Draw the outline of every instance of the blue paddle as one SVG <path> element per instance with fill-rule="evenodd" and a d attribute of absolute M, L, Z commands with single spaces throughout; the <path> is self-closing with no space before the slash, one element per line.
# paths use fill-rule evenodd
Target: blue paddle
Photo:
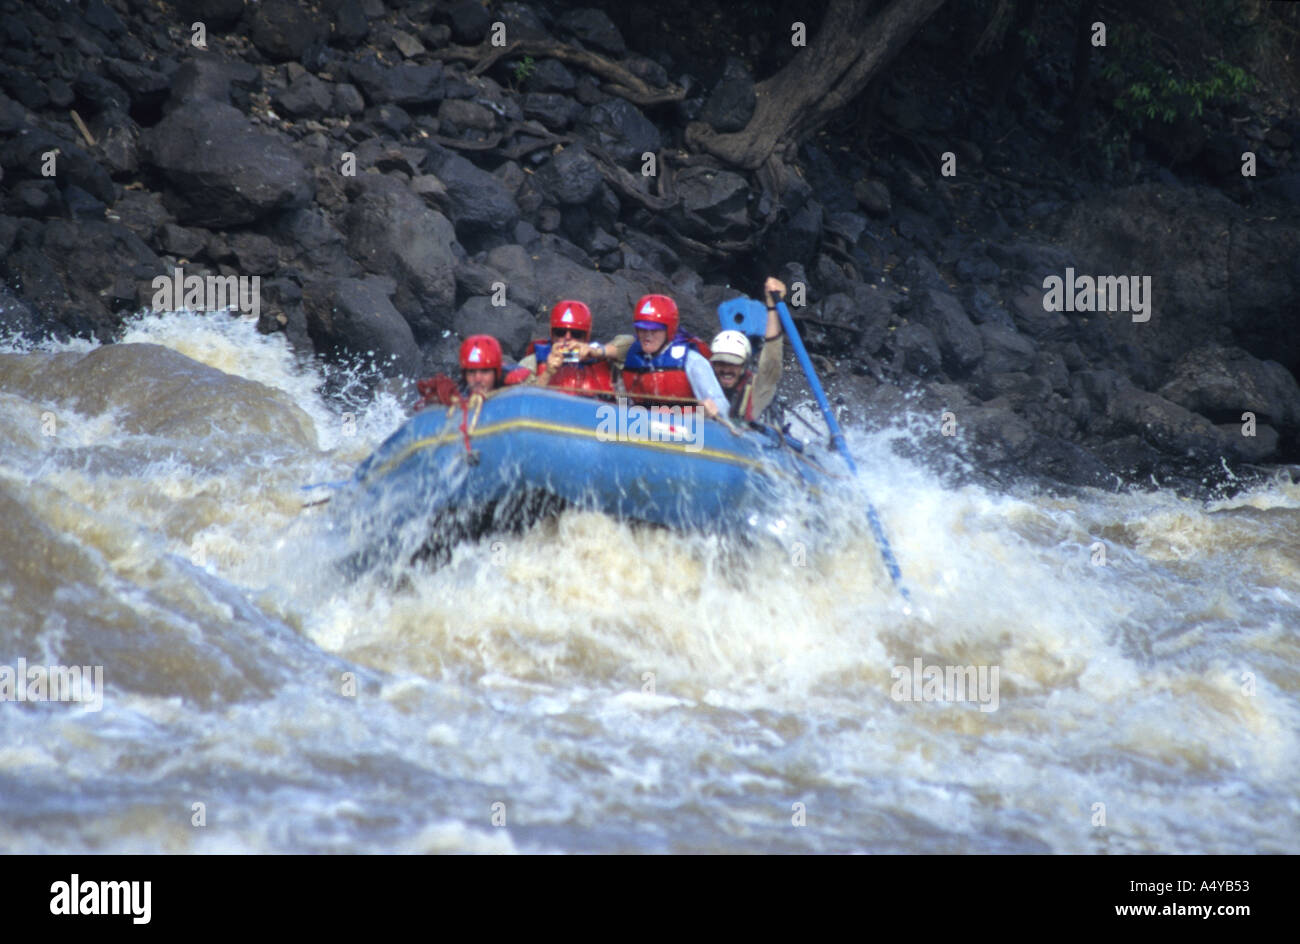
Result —
<path fill-rule="evenodd" d="M 831 409 L 789 310 L 778 294 L 777 308 L 782 324 L 830 431 L 833 443 L 852 473 L 856 475 L 857 471 L 841 430 Z M 766 335 L 766 306 L 760 301 L 744 298 L 724 302 L 718 309 L 719 320 L 724 329 L 733 328 L 749 335 Z M 887 569 L 904 600 L 910 603 L 911 597 L 902 581 L 901 572 L 876 510 L 868 499 L 866 508 L 870 527 L 877 542 Z"/>

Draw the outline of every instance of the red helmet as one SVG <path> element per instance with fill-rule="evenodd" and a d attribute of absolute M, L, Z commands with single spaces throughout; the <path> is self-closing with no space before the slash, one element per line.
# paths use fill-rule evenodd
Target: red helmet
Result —
<path fill-rule="evenodd" d="M 497 339 L 489 335 L 473 335 L 464 340 L 459 351 L 459 365 L 464 370 L 494 369 L 500 374 L 503 363 L 502 349 Z"/>
<path fill-rule="evenodd" d="M 570 300 L 562 300 L 552 308 L 550 316 L 550 327 L 552 331 L 561 328 L 568 328 L 582 331 L 590 335 L 592 324 L 592 315 L 588 306 L 580 301 Z"/>
<path fill-rule="evenodd" d="M 670 297 L 660 294 L 644 295 L 637 303 L 634 314 L 634 322 L 637 327 L 649 328 L 661 326 L 666 329 L 669 341 L 675 336 L 679 318 L 678 309 L 675 303 Z"/>

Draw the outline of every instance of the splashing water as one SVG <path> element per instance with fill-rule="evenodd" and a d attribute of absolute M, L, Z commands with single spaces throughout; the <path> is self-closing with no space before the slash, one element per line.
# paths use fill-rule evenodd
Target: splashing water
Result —
<path fill-rule="evenodd" d="M 632 527 L 593 513 L 567 512 L 524 533 L 459 546 L 439 570 L 407 559 L 346 580 L 335 565 L 357 536 L 353 523 L 324 507 L 304 509 L 304 484 L 342 479 L 405 418 L 404 404 L 389 393 L 363 398 L 365 366 L 331 379 L 243 319 L 184 313 L 137 318 L 114 346 L 9 341 L 0 357 L 0 664 L 103 666 L 103 704 L 0 700 L 0 849 L 7 851 L 453 851 L 1292 852 L 1300 829 L 1300 651 L 1300 487 L 1282 481 L 1207 505 L 1162 491 L 1063 498 L 947 486 L 891 447 L 907 430 L 849 435 L 862 476 L 829 506 L 826 531 L 815 544 L 737 547 L 719 538 Z M 885 573 L 862 511 L 868 497 L 879 510 L 917 605 L 909 616 Z"/>

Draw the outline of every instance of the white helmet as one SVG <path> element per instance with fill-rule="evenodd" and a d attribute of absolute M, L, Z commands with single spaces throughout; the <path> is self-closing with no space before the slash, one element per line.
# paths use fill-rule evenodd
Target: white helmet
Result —
<path fill-rule="evenodd" d="M 711 361 L 742 365 L 747 363 L 752 353 L 752 348 L 749 340 L 742 332 L 735 330 L 725 330 L 718 334 L 713 340 L 711 345 L 712 353 Z"/>

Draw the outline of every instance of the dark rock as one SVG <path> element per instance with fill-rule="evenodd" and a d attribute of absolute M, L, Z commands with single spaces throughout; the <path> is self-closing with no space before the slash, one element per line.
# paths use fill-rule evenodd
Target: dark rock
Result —
<path fill-rule="evenodd" d="M 550 38 L 542 21 L 529 4 L 507 0 L 509 1 L 497 4 L 495 20 L 503 23 L 505 27 L 505 40 L 507 44 L 522 39 L 545 39 Z"/>
<path fill-rule="evenodd" d="M 109 173 L 88 153 L 69 141 L 44 130 L 23 129 L 19 134 L 0 144 L 0 166 L 15 179 L 39 176 L 44 163 L 44 155 L 51 151 L 57 151 L 55 158 L 56 175 L 52 180 L 56 186 L 74 184 L 108 205 L 115 200 L 115 189 Z"/>
<path fill-rule="evenodd" d="M 608 153 L 615 162 L 625 165 L 633 164 L 640 165 L 643 153 L 659 151 L 663 144 L 658 131 L 635 106 L 620 97 L 590 107 L 579 124 L 579 134 Z"/>
<path fill-rule="evenodd" d="M 530 311 L 537 311 L 543 302 L 539 294 L 536 272 L 533 260 L 528 251 L 520 245 L 508 244 L 489 250 L 486 259 L 488 265 L 499 274 L 500 279 L 505 282 L 507 290 L 507 299 Z"/>
<path fill-rule="evenodd" d="M 873 284 L 854 283 L 849 291 L 853 302 L 853 314 L 859 334 L 858 349 L 865 354 L 874 355 L 879 351 L 888 334 L 888 326 L 893 319 L 897 293 Z"/>
<path fill-rule="evenodd" d="M 400 137 L 406 133 L 412 126 L 411 116 L 399 106 L 392 104 L 383 104 L 368 108 L 364 115 L 365 120 L 374 128 L 393 136 Z M 379 161 L 373 164 L 386 170 Z M 370 139 L 377 143 L 379 139 Z"/>
<path fill-rule="evenodd" d="M 697 166 L 688 168 L 678 174 L 675 184 L 680 200 L 671 211 L 683 232 L 703 238 L 711 237 L 724 239 L 741 237 L 748 230 L 750 223 L 747 209 L 750 191 L 745 178 L 733 172 Z"/>
<path fill-rule="evenodd" d="M 1062 340 L 1066 338 L 1071 325 L 1063 313 L 1043 309 L 1045 294 L 1043 289 L 1032 286 L 1026 286 L 1013 298 L 1011 311 L 1016 327 L 1031 337 L 1040 340 Z"/>
<path fill-rule="evenodd" d="M 164 224 L 158 232 L 158 242 L 161 249 L 165 252 L 180 258 L 191 259 L 197 255 L 203 248 L 207 237 L 206 233 L 173 224 Z"/>
<path fill-rule="evenodd" d="M 309 47 L 323 43 L 328 35 L 328 26 L 293 0 L 261 0 L 255 6 L 251 17 L 250 36 L 253 43 L 262 54 L 275 61 L 300 60 Z"/>
<path fill-rule="evenodd" d="M 946 365 L 951 370 L 958 373 L 968 370 L 978 362 L 983 355 L 983 344 L 980 332 L 969 319 L 957 298 L 949 293 L 926 287 L 916 294 L 917 319 L 932 330 Z"/>
<path fill-rule="evenodd" d="M 17 337 L 35 339 L 45 332 L 46 327 L 34 308 L 0 282 L 0 338 L 7 340 Z"/>
<path fill-rule="evenodd" d="M 120 223 L 125 226 L 144 242 L 152 243 L 164 225 L 176 220 L 165 207 L 160 195 L 152 192 L 135 190 L 124 190 L 121 196 L 111 210 Z"/>
<path fill-rule="evenodd" d="M 230 28 L 241 18 L 245 9 L 244 0 L 182 0 L 175 5 L 186 19 L 186 27 L 192 21 L 202 21 L 211 30 L 220 30 Z"/>
<path fill-rule="evenodd" d="M 431 150 L 434 171 L 446 187 L 448 213 L 458 230 L 464 229 L 467 234 L 481 234 L 485 232 L 507 232 L 512 230 L 519 217 L 519 209 L 508 189 L 492 174 L 482 170 L 463 157 L 447 152 L 439 153 Z"/>
<path fill-rule="evenodd" d="M 45 86 L 51 104 L 57 108 L 67 108 L 75 102 L 75 93 L 71 86 L 61 78 L 54 77 Z"/>
<path fill-rule="evenodd" d="M 893 332 L 888 342 L 894 353 L 896 369 L 901 369 L 922 377 L 936 375 L 940 372 L 942 359 L 938 344 L 932 332 L 923 325 L 912 322 L 903 325 Z"/>
<path fill-rule="evenodd" d="M 567 128 L 583 114 L 582 106 L 565 95 L 537 92 L 529 92 L 523 98 L 523 111 L 526 118 L 539 120 L 549 128 L 556 129 Z"/>
<path fill-rule="evenodd" d="M 133 176 L 139 166 L 139 128 L 129 116 L 117 113 L 99 115 L 89 123 L 103 161 L 112 176 L 119 178 Z"/>
<path fill-rule="evenodd" d="M 660 64 L 645 56 L 634 54 L 630 54 L 625 57 L 622 64 L 634 75 L 653 86 L 662 88 L 668 85 L 669 79 L 667 71 Z"/>
<path fill-rule="evenodd" d="M 768 268 L 775 268 L 788 262 L 795 262 L 804 265 L 811 261 L 821 238 L 823 219 L 823 208 L 816 200 L 810 200 L 793 214 L 786 225 L 776 229 L 768 234 Z"/>
<path fill-rule="evenodd" d="M 1211 344 L 1193 350 L 1182 356 L 1175 367 L 1173 378 L 1159 390 L 1161 396 L 1191 411 L 1202 414 L 1216 422 L 1241 424 L 1243 412 L 1254 412 L 1258 423 L 1268 423 L 1300 433 L 1300 387 L 1290 372 L 1276 362 L 1259 360 L 1243 350 Z"/>
<path fill-rule="evenodd" d="M 331 223 L 319 208 L 307 207 L 278 215 L 274 229 L 278 237 L 290 247 L 290 260 L 303 268 L 328 272 L 334 275 L 351 277 L 362 275 L 361 267 L 347 254 L 344 237 Z"/>
<path fill-rule="evenodd" d="M 19 286 L 24 299 L 48 321 L 60 322 L 74 334 L 108 339 L 122 314 L 137 307 L 139 296 L 151 297 L 150 280 L 162 271 L 162 262 L 135 234 L 119 223 L 96 220 L 53 220 L 20 232 L 13 247 L 3 260 L 4 282 L 11 286 Z"/>
<path fill-rule="evenodd" d="M 349 116 L 361 114 L 365 109 L 365 101 L 359 90 L 350 83 L 339 83 L 333 87 L 333 112 L 340 115 Z"/>
<path fill-rule="evenodd" d="M 618 56 L 622 55 L 627 48 L 623 38 L 615 25 L 604 11 L 591 8 L 582 8 L 566 12 L 559 17 L 557 25 L 563 33 L 574 36 L 585 45 L 600 51 Z"/>
<path fill-rule="evenodd" d="M 362 91 L 371 104 L 393 103 L 403 105 L 411 104 L 415 105 L 426 104 L 441 97 L 443 74 L 441 62 L 436 62 L 426 65 L 418 65 L 406 62 L 393 66 L 383 65 L 373 55 L 351 66 L 349 73 L 351 79 Z"/>
<path fill-rule="evenodd" d="M 33 127 L 35 118 L 19 103 L 0 94 L 0 133 L 13 134 L 25 127 Z"/>
<path fill-rule="evenodd" d="M 1249 463 L 1260 463 L 1276 457 L 1281 437 L 1276 429 L 1266 424 L 1257 425 L 1252 435 L 1247 435 L 1242 423 L 1215 425 L 1225 450 L 1232 458 Z"/>
<path fill-rule="evenodd" d="M 329 113 L 333 104 L 333 94 L 331 86 L 310 73 L 305 73 L 296 79 L 285 89 L 277 93 L 274 98 L 277 109 L 289 117 L 307 119 L 320 117 Z"/>
<path fill-rule="evenodd" d="M 182 222 L 217 228 L 251 223 L 272 211 L 306 205 L 315 190 L 311 176 L 292 149 L 276 137 L 256 129 L 242 113 L 230 106 L 208 101 L 203 106 L 177 110 L 142 135 L 142 158 L 162 172 L 169 185 L 167 202 Z"/>
<path fill-rule="evenodd" d="M 325 0 L 322 7 L 331 14 L 330 19 L 333 25 L 330 42 L 348 48 L 355 47 L 365 40 L 369 33 L 369 22 L 360 0 Z"/>
<path fill-rule="evenodd" d="M 1001 270 L 996 264 L 986 257 L 978 256 L 973 257 L 963 256 L 957 260 L 954 266 L 954 273 L 960 281 L 969 283 L 974 282 L 995 282 L 1000 275 Z"/>
<path fill-rule="evenodd" d="M 983 368 L 991 373 L 1022 372 L 1029 371 L 1035 364 L 1037 352 L 1032 342 L 1009 328 L 992 324 L 984 324 L 979 327 L 984 353 Z"/>
<path fill-rule="evenodd" d="M 1283 202 L 1292 206 L 1300 206 L 1300 172 L 1280 175 L 1266 182 L 1263 188 L 1266 193 Z M 1239 163 L 1236 168 L 1239 172 Z"/>
<path fill-rule="evenodd" d="M 455 334 L 462 338 L 481 333 L 491 334 L 498 338 L 507 354 L 516 358 L 522 357 L 525 348 L 535 335 L 534 317 L 531 312 L 507 300 L 504 306 L 493 306 L 491 297 L 479 295 L 469 298 L 454 315 L 453 328 Z"/>
<path fill-rule="evenodd" d="M 4 213 L 11 215 L 38 218 L 61 215 L 63 207 L 59 189 L 53 179 L 25 179 L 12 186 L 8 195 L 4 202 Z"/>
<path fill-rule="evenodd" d="M 867 219 L 860 214 L 851 212 L 840 211 L 828 213 L 825 222 L 825 232 L 830 235 L 838 236 L 843 239 L 847 247 L 854 247 L 867 229 Z"/>
<path fill-rule="evenodd" d="M 1173 456 L 1189 458 L 1199 462 L 1213 461 L 1221 455 L 1226 447 L 1223 437 L 1209 420 L 1157 395 L 1140 390 L 1122 381 L 1119 393 L 1108 404 L 1108 414 L 1119 431 L 1139 434 L 1158 449 Z"/>
<path fill-rule="evenodd" d="M 1039 438 L 1028 422 L 1009 410 L 990 406 L 967 408 L 956 411 L 959 427 L 968 438 L 971 456 L 984 467 L 1019 475 L 1022 468 L 1022 461 L 1030 455 Z"/>
<path fill-rule="evenodd" d="M 527 81 L 527 87 L 531 90 L 538 92 L 571 92 L 576 86 L 576 81 L 573 75 L 562 63 L 554 59 L 543 59 L 535 65 Z"/>
<path fill-rule="evenodd" d="M 114 112 L 124 112 L 128 110 L 131 102 L 130 96 L 121 86 L 105 77 L 90 71 L 82 71 L 75 79 L 73 87 L 83 110 L 90 114 L 94 114 L 105 111 Z"/>
<path fill-rule="evenodd" d="M 174 74 L 171 93 L 165 105 L 165 110 L 173 110 L 183 105 L 208 100 L 230 105 L 232 98 L 232 89 L 237 93 L 235 97 L 247 100 L 249 93 L 259 88 L 261 84 L 261 73 L 248 63 L 222 60 L 202 54 L 183 62 Z"/>
<path fill-rule="evenodd" d="M 263 276 L 273 274 L 279 265 L 279 257 L 278 248 L 272 240 L 261 234 L 246 232 L 241 232 L 232 236 L 230 242 L 231 248 L 236 258 L 241 275 L 256 275 Z"/>
<path fill-rule="evenodd" d="M 455 298 L 454 268 L 457 264 L 454 229 L 445 216 L 431 209 L 402 183 L 386 176 L 366 174 L 354 180 L 355 195 L 347 216 L 347 245 L 351 256 L 373 273 L 390 275 L 398 282 L 395 303 L 421 341 L 432 340 L 440 328 L 448 327 Z"/>
<path fill-rule="evenodd" d="M 162 71 L 122 60 L 109 58 L 103 61 L 104 71 L 119 86 L 127 91 L 132 108 L 138 109 L 142 108 L 153 109 L 161 105 L 171 91 L 172 76 Z"/>
<path fill-rule="evenodd" d="M 1129 345 L 1157 368 L 1168 368 L 1183 354 L 1208 343 L 1229 341 L 1260 358 L 1271 358 L 1294 370 L 1300 363 L 1300 334 L 1292 329 L 1294 299 L 1300 296 L 1300 268 L 1277 264 L 1277 260 L 1300 258 L 1300 228 L 1293 220 L 1260 218 L 1209 188 L 1176 188 L 1147 184 L 1112 192 L 1073 206 L 1058 224 L 1057 235 L 1082 257 L 1076 271 L 1093 275 L 1148 275 L 1152 277 L 1150 321 L 1134 323 L 1127 314 L 1098 315 L 1092 319 L 1097 335 L 1115 349 Z"/>
<path fill-rule="evenodd" d="M 393 30 L 392 35 L 392 42 L 404 58 L 411 59 L 427 53 L 427 49 L 416 37 L 402 30 Z"/>
<path fill-rule="evenodd" d="M 102 0 L 87 0 L 82 15 L 86 24 L 99 30 L 109 37 L 115 39 L 127 34 L 127 28 L 117 13 Z"/>
<path fill-rule="evenodd" d="M 560 203 L 567 205 L 584 204 L 593 198 L 599 191 L 603 178 L 596 162 L 580 143 L 564 149 L 553 157 L 539 169 L 538 176 L 542 187 Z"/>
<path fill-rule="evenodd" d="M 496 125 L 496 116 L 491 110 L 475 102 L 459 99 L 445 99 L 440 104 L 438 110 L 438 118 L 440 122 L 450 122 L 460 129 L 475 129 L 485 131 L 492 131 Z"/>
<path fill-rule="evenodd" d="M 1108 467 L 1096 455 L 1079 445 L 1060 438 L 1037 435 L 1020 468 L 1028 475 L 1042 477 L 1057 482 L 1080 487 L 1105 488 L 1114 484 L 1115 480 Z"/>
<path fill-rule="evenodd" d="M 313 280 L 304 287 L 304 303 L 310 335 L 318 350 L 349 358 L 369 358 L 387 376 L 417 376 L 421 369 L 421 362 L 411 327 L 390 301 L 391 283 L 382 278 Z"/>
<path fill-rule="evenodd" d="M 573 94 L 577 101 L 584 106 L 590 107 L 613 100 L 601 90 L 599 82 L 591 76 L 584 74 L 578 78 Z"/>
<path fill-rule="evenodd" d="M 722 75 L 707 98 L 699 117 L 720 132 L 736 132 L 744 129 L 752 116 L 756 105 L 754 80 L 745 64 L 734 56 L 727 56 Z"/>
<path fill-rule="evenodd" d="M 492 18 L 485 5 L 477 0 L 461 0 L 452 5 L 447 11 L 453 37 L 458 44 L 476 45 L 482 42 L 487 35 Z M 514 38 L 507 35 L 507 42 Z"/>
<path fill-rule="evenodd" d="M 972 320 L 979 325 L 995 325 L 1015 331 L 1016 329 L 1015 321 L 1001 304 L 982 288 L 975 287 L 971 290 L 966 308 Z"/>

